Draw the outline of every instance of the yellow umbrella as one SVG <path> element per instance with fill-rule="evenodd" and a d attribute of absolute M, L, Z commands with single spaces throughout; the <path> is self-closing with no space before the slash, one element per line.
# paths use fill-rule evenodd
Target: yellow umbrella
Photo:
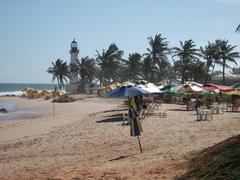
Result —
<path fill-rule="evenodd" d="M 21 91 L 28 93 L 32 92 L 34 89 L 32 88 L 27 87 L 25 88 Z"/>
<path fill-rule="evenodd" d="M 43 91 L 38 89 L 37 88 L 36 93 L 37 95 L 41 95 Z"/>
<path fill-rule="evenodd" d="M 42 90 L 41 95 L 41 96 L 45 96 L 50 94 L 50 92 L 46 90 Z"/>
<path fill-rule="evenodd" d="M 104 86 L 100 86 L 102 87 L 98 87 L 98 90 L 105 90 L 107 88 Z"/>
<path fill-rule="evenodd" d="M 240 88 L 235 88 L 235 89 L 229 92 L 227 92 L 224 94 L 231 95 L 240 95 Z"/>
<path fill-rule="evenodd" d="M 107 87 L 111 92 L 113 89 L 117 89 L 115 88 L 120 87 L 121 84 L 117 83 L 113 83 L 113 84 L 107 86 Z"/>
<path fill-rule="evenodd" d="M 57 92 L 58 92 L 60 96 L 62 96 L 66 94 L 66 91 L 62 90 L 57 90 Z"/>
<path fill-rule="evenodd" d="M 105 93 L 106 95 L 107 89 L 105 86 L 102 86 L 98 88 L 98 94 L 99 96 L 103 96 Z"/>

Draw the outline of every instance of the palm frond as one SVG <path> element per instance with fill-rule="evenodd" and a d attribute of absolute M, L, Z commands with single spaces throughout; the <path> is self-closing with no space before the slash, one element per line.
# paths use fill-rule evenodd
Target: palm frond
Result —
<path fill-rule="evenodd" d="M 240 23 L 236 29 L 236 32 L 240 32 Z"/>

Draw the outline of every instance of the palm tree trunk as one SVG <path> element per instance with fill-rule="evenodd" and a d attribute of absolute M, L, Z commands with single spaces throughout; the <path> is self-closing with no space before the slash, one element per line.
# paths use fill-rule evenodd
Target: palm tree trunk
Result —
<path fill-rule="evenodd" d="M 64 83 L 62 78 L 60 79 L 61 89 L 65 88 L 64 87 Z"/>
<path fill-rule="evenodd" d="M 215 66 L 215 62 L 214 62 L 211 74 L 211 78 L 212 77 L 214 72 Z"/>
<path fill-rule="evenodd" d="M 57 77 L 57 81 L 59 89 L 61 89 L 60 80 L 59 82 L 59 77 Z"/>
<path fill-rule="evenodd" d="M 223 85 L 225 85 L 225 60 L 223 60 Z"/>
<path fill-rule="evenodd" d="M 183 68 L 182 75 L 182 85 L 184 82 L 185 75 L 184 70 Z"/>
<path fill-rule="evenodd" d="M 205 78 L 205 85 L 208 81 L 208 78 L 209 66 L 206 67 Z"/>

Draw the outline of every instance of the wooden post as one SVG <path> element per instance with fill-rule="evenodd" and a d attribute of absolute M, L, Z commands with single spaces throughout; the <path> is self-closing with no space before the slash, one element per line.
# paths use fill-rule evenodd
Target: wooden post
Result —
<path fill-rule="evenodd" d="M 139 136 L 137 136 L 140 149 L 140 152 L 143 153 L 142 150 L 141 144 L 140 141 Z"/>
<path fill-rule="evenodd" d="M 53 103 L 53 116 L 55 119 L 55 102 L 51 102 Z"/>
<path fill-rule="evenodd" d="M 54 98 L 52 104 L 53 102 L 53 116 L 55 119 L 55 98 L 57 90 L 57 88 L 58 87 L 54 86 Z"/>

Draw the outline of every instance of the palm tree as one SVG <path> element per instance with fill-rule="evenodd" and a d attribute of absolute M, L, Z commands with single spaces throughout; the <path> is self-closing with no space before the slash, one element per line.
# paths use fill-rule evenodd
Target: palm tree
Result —
<path fill-rule="evenodd" d="M 236 29 L 236 32 L 240 32 L 240 23 Z"/>
<path fill-rule="evenodd" d="M 191 63 L 191 67 L 192 71 L 190 73 L 190 79 L 194 81 L 200 81 L 204 79 L 205 77 L 205 63 L 199 60 L 195 61 L 197 62 Z"/>
<path fill-rule="evenodd" d="M 233 50 L 238 46 L 233 46 L 229 44 L 228 45 L 228 40 L 223 40 L 219 39 L 215 41 L 215 43 L 218 48 L 218 55 L 217 55 L 219 60 L 218 64 L 222 66 L 223 68 L 222 74 L 223 76 L 223 85 L 225 85 L 225 69 L 231 67 L 226 63 L 230 62 L 235 63 L 237 66 L 237 63 L 235 59 L 239 58 L 240 56 L 239 52 Z"/>
<path fill-rule="evenodd" d="M 139 74 L 140 76 L 141 64 L 141 55 L 137 53 L 131 53 L 133 54 L 129 54 L 128 60 L 124 60 L 125 62 L 125 71 L 124 75 L 125 74 L 127 78 L 127 80 L 131 80 L 135 81 L 137 78 Z"/>
<path fill-rule="evenodd" d="M 188 40 L 183 43 L 184 42 L 180 41 L 180 47 L 177 47 L 173 48 L 173 54 L 174 52 L 173 58 L 176 57 L 178 57 L 178 61 L 180 61 L 180 63 L 177 63 L 179 67 L 178 68 L 181 72 L 180 71 L 182 78 L 182 84 L 185 81 L 189 80 L 189 76 L 187 72 L 192 71 L 191 67 L 191 63 L 194 62 L 195 62 L 200 58 L 197 58 L 201 55 L 197 52 L 200 51 L 194 47 L 196 46 L 193 40 Z"/>
<path fill-rule="evenodd" d="M 110 83 L 111 81 L 115 81 L 120 78 L 119 77 L 120 74 L 119 71 L 121 69 L 122 63 L 122 59 L 123 51 L 119 50 L 116 44 L 111 44 L 107 50 L 106 52 L 103 48 L 102 53 L 99 53 L 99 51 L 95 51 L 97 52 L 97 61 L 100 68 L 100 72 L 99 72 L 101 75 L 100 84 L 103 82 L 104 85 Z"/>
<path fill-rule="evenodd" d="M 59 58 L 60 59 L 57 59 L 55 63 L 53 61 L 52 63 L 52 67 L 49 67 L 47 70 L 47 72 L 53 75 L 52 81 L 55 81 L 53 80 L 57 79 L 57 81 L 59 89 L 65 88 L 64 87 L 64 81 L 67 82 L 68 82 L 67 79 L 69 71 L 68 73 L 68 67 L 67 62 L 65 62 Z"/>
<path fill-rule="evenodd" d="M 233 74 L 240 74 L 240 67 L 236 67 L 238 68 L 233 68 L 232 71 Z"/>
<path fill-rule="evenodd" d="M 209 82 L 208 81 L 209 73 L 210 66 L 211 67 L 214 69 L 215 63 L 217 60 L 215 59 L 217 59 L 216 55 L 217 53 L 217 49 L 215 43 L 212 43 L 208 42 L 208 45 L 203 48 L 204 47 L 200 47 L 201 55 L 206 61 L 205 72 L 205 83 Z"/>
<path fill-rule="evenodd" d="M 162 34 L 156 34 L 154 38 L 150 37 L 148 37 L 148 42 L 150 46 L 150 48 L 147 48 L 148 53 L 145 54 L 151 58 L 153 63 L 158 66 L 157 67 L 159 72 L 160 77 L 162 77 L 165 73 L 166 75 L 165 69 L 169 64 L 167 55 L 169 54 L 168 41 L 167 43 L 166 38 L 162 38 L 161 35 Z"/>
<path fill-rule="evenodd" d="M 85 88 L 86 84 L 91 84 L 94 78 L 96 70 L 95 69 L 95 65 L 94 60 L 88 57 L 88 56 L 86 57 L 81 59 L 80 67 L 79 68 L 79 72 L 81 80 L 81 91 L 85 92 Z"/>
<path fill-rule="evenodd" d="M 141 71 L 143 74 L 143 78 L 148 81 L 155 82 L 157 82 L 156 78 L 158 69 L 154 64 L 152 61 L 151 57 L 150 56 L 146 56 L 143 60 L 143 62 L 142 66 Z"/>

